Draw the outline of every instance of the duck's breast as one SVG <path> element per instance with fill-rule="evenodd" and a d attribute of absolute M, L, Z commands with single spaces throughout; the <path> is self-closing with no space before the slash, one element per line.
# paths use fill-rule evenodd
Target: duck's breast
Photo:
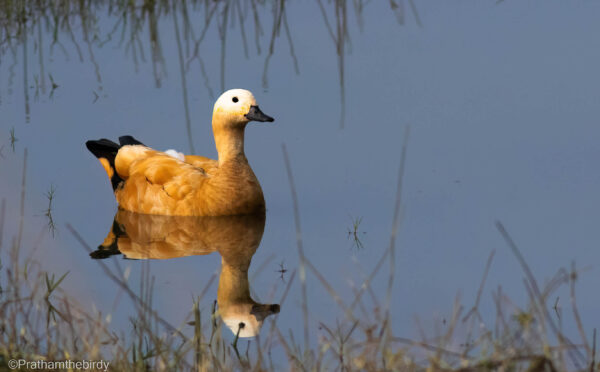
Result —
<path fill-rule="evenodd" d="M 195 198 L 199 201 L 203 201 L 209 215 L 229 215 L 262 213 L 265 209 L 265 203 L 263 193 L 259 182 L 246 160 L 245 161 L 229 162 L 219 165 L 218 169 L 208 178 L 206 186 L 202 189 L 196 191 Z"/>

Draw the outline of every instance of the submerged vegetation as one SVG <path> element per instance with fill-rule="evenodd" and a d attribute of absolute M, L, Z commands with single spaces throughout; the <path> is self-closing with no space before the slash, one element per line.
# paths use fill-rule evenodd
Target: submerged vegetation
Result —
<path fill-rule="evenodd" d="M 55 195 L 56 189 L 54 185 L 50 185 L 49 189 L 45 195 L 48 201 L 48 205 L 44 213 L 45 218 L 46 216 L 47 222 L 48 230 L 54 238 L 56 231 L 56 227 L 52 213 L 53 209 L 53 203 Z"/>
<path fill-rule="evenodd" d="M 18 139 L 15 135 L 15 131 L 13 126 L 10 131 L 10 135 L 9 142 L 10 140 L 10 145 L 12 152 L 15 152 L 15 145 L 18 140 Z"/>
<path fill-rule="evenodd" d="M 348 229 L 347 236 L 348 234 L 348 239 L 352 241 L 353 247 L 357 249 L 363 249 L 364 245 L 361 240 L 361 236 L 367 233 L 359 230 L 360 225 L 362 222 L 363 217 L 357 217 L 355 218 L 351 218 L 352 222 L 352 226 Z"/>

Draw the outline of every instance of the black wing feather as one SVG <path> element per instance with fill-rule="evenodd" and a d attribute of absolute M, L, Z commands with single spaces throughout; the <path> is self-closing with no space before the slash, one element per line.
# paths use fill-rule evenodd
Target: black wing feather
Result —
<path fill-rule="evenodd" d="M 113 170 L 111 180 L 111 184 L 113 188 L 113 191 L 117 189 L 119 185 L 124 181 L 117 173 L 115 167 L 115 159 L 119 150 L 121 146 L 113 141 L 104 138 L 99 140 L 91 140 L 86 142 L 86 146 L 90 152 L 95 155 L 99 159 L 105 158 L 104 159 L 108 160 L 110 166 Z"/>
<path fill-rule="evenodd" d="M 130 135 L 127 135 L 119 137 L 119 142 L 121 146 L 132 145 L 140 145 L 145 146 L 145 145 Z"/>

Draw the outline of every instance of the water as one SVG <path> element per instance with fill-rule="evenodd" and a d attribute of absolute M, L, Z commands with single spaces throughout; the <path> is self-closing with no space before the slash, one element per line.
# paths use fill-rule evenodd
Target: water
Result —
<path fill-rule="evenodd" d="M 30 22 L 27 34 L 3 43 L 0 58 L 0 197 L 6 199 L 5 246 L 17 231 L 24 148 L 28 150 L 24 245 L 30 247 L 44 234 L 34 255 L 48 273 L 69 273 L 61 287 L 87 306 L 112 314 L 116 328 L 125 327 L 131 306 L 124 299 L 114 301 L 120 291 L 64 226 L 69 222 L 92 248 L 100 244 L 111 227 L 116 207 L 105 173 L 83 144 L 86 140 L 130 134 L 153 147 L 216 157 L 210 123 L 213 102 L 223 89 L 240 87 L 253 91 L 263 111 L 277 119 L 274 123 L 253 123 L 246 130 L 246 154 L 262 185 L 268 209 L 262 242 L 252 260 L 249 278 L 256 301 L 278 304 L 294 271 L 294 282 L 276 320 L 282 330 L 291 329 L 300 341 L 304 331 L 299 264 L 293 206 L 281 144 L 286 145 L 297 192 L 304 254 L 346 304 L 390 246 L 402 141 L 408 136 L 391 302 L 394 334 L 419 340 L 419 326 L 430 337 L 447 325 L 457 295 L 467 311 L 474 303 L 489 255 L 495 252 L 481 297 L 480 312 L 490 325 L 496 318 L 496 306 L 491 295 L 499 288 L 513 301 L 509 311 L 526 310 L 528 295 L 523 286 L 524 273 L 494 223 L 502 221 L 540 283 L 548 282 L 561 267 L 585 269 L 576 281 L 578 309 L 587 332 L 600 327 L 599 272 L 600 174 L 596 165 L 599 156 L 598 97 L 600 53 L 596 4 L 493 2 L 418 3 L 418 21 L 406 2 L 403 25 L 387 2 L 371 2 L 359 13 L 348 3 L 346 43 L 341 43 L 334 3 L 322 2 L 332 34 L 324 20 L 318 3 L 286 2 L 278 36 L 271 43 L 272 31 L 281 10 L 269 3 L 256 9 L 262 29 L 256 42 L 253 12 L 243 7 L 245 33 L 241 32 L 238 10 L 230 14 L 225 28 L 222 3 L 199 45 L 199 58 L 193 58 L 195 44 L 204 30 L 205 4 L 188 5 L 189 28 L 182 11 L 144 14 L 135 38 L 129 30 L 136 21 L 128 16 L 125 33 L 120 30 L 126 19 L 100 5 L 88 7 L 85 29 L 74 15 L 72 36 L 62 28 L 56 34 L 48 20 Z M 146 262 L 155 278 L 154 303 L 163 318 L 180 325 L 189 316 L 195 296 L 204 294 L 199 308 L 208 315 L 216 296 L 220 256 L 214 254 Z M 318 323 L 333 325 L 345 315 L 318 277 L 309 269 L 306 275 L 310 336 L 323 333 Z M 390 264 L 387 258 L 372 283 L 373 295 L 363 296 L 365 309 L 385 310 Z M 562 309 L 561 326 L 572 339 L 579 339 L 566 286 L 548 298 L 548 306 Z M 132 287 L 137 288 L 144 264 L 116 257 L 123 269 L 129 267 Z M 46 226 L 47 191 L 55 187 L 52 215 L 57 230 L 53 236 Z M 379 318 L 367 310 L 364 322 L 376 324 Z M 353 238 L 353 223 L 360 220 L 356 230 L 360 245 Z M 11 146 L 11 129 L 18 140 Z"/>

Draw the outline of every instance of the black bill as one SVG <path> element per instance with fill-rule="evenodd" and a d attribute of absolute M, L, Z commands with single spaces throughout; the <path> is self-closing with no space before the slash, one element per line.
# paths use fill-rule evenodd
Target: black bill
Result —
<path fill-rule="evenodd" d="M 273 122 L 274 120 L 275 119 L 265 114 L 260 110 L 258 106 L 251 106 L 249 112 L 244 116 L 251 121 L 268 122 Z"/>
<path fill-rule="evenodd" d="M 252 306 L 250 314 L 254 315 L 257 319 L 257 320 L 261 321 L 265 319 L 268 315 L 278 314 L 280 311 L 280 304 L 256 304 Z"/>

